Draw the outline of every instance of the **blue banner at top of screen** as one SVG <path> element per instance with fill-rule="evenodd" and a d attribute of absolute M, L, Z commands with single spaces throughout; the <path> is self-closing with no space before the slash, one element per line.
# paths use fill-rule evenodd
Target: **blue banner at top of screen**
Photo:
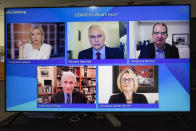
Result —
<path fill-rule="evenodd" d="M 88 7 L 77 7 L 45 8 L 6 8 L 5 11 L 5 22 L 8 23 L 41 22 L 59 22 L 66 21 L 64 22 L 91 21 L 145 21 L 166 20 L 189 20 L 190 18 L 190 5 L 167 5 L 163 6 L 126 6 L 104 7 L 98 7 L 94 6 Z"/>

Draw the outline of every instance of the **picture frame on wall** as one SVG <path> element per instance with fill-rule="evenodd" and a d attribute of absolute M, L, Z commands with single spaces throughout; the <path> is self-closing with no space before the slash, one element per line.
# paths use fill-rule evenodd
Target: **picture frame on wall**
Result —
<path fill-rule="evenodd" d="M 138 93 L 157 93 L 158 91 L 158 67 L 153 65 L 148 65 L 142 66 L 144 65 L 140 65 L 134 66 L 136 65 L 131 65 L 129 66 L 114 66 L 113 69 L 113 76 L 114 81 L 117 80 L 118 74 L 122 71 L 128 68 L 130 68 L 136 75 L 138 82 L 139 86 L 137 92 Z M 115 82 L 113 84 L 113 91 L 114 93 L 118 93 L 119 91 Z"/>
<path fill-rule="evenodd" d="M 41 77 L 49 77 L 49 71 L 47 70 L 41 70 L 40 73 L 41 73 Z"/>
<path fill-rule="evenodd" d="M 176 46 L 181 45 L 189 45 L 189 34 L 185 33 L 183 34 L 172 34 L 172 44 Z"/>

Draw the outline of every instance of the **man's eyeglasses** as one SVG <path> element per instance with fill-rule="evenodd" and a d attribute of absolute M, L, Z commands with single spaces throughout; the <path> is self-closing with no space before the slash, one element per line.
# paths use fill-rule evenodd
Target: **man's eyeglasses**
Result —
<path fill-rule="evenodd" d="M 68 84 L 71 85 L 75 83 L 72 81 L 64 81 L 64 84 Z"/>
<path fill-rule="evenodd" d="M 127 78 L 129 79 L 124 78 L 120 80 L 122 81 L 120 82 L 124 83 L 128 82 L 129 83 L 134 81 L 134 79 L 132 78 Z"/>
<path fill-rule="evenodd" d="M 98 36 L 92 35 L 90 35 L 89 38 L 91 39 L 95 39 L 95 38 L 99 39 L 103 37 L 103 35 L 101 34 L 96 35 Z"/>
<path fill-rule="evenodd" d="M 160 35 L 164 36 L 168 33 L 166 32 L 153 32 L 153 34 L 157 35 L 162 34 Z"/>

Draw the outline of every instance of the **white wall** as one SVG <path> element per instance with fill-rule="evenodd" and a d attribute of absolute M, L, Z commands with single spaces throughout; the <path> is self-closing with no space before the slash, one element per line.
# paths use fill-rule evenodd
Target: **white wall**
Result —
<path fill-rule="evenodd" d="M 139 41 L 135 39 L 139 37 L 136 37 L 137 34 L 135 34 L 135 30 L 137 26 L 137 22 L 134 22 L 130 21 L 129 24 L 129 30 L 133 30 L 133 31 L 132 35 L 130 31 L 129 34 L 129 43 L 135 43 L 135 41 Z M 136 54 L 135 50 L 136 52 L 135 45 L 136 44 L 129 44 L 129 49 L 132 49 L 130 50 L 129 51 L 130 59 L 136 58 Z"/>
<path fill-rule="evenodd" d="M 113 78 L 112 73 L 112 66 L 99 66 L 98 69 L 98 103 L 108 103 L 109 99 L 112 94 L 112 83 L 113 79 L 111 78 Z"/>
<path fill-rule="evenodd" d="M 133 38 L 132 42 L 130 39 L 130 58 L 138 58 L 140 51 L 133 51 L 136 49 L 136 45 L 139 41 L 150 40 L 150 42 L 153 42 L 152 35 L 152 31 L 153 25 L 158 21 L 134 21 L 136 22 L 131 22 L 129 23 L 134 24 L 134 26 L 132 30 L 130 30 L 130 31 L 134 30 L 135 34 L 131 33 L 130 34 L 130 38 Z M 177 34 L 188 33 L 189 35 L 189 21 L 161 21 L 163 22 L 167 25 L 168 29 L 168 37 L 166 41 L 167 43 L 172 44 L 172 34 Z M 179 49 L 180 57 L 181 58 L 189 58 L 189 49 L 185 49 L 186 51 Z M 136 54 L 134 56 L 132 52 L 136 52 Z"/>
<path fill-rule="evenodd" d="M 71 22 L 67 24 L 68 26 L 68 50 L 72 50 L 73 52 L 73 59 L 77 59 L 79 51 L 86 49 L 90 47 L 91 47 L 91 45 L 89 41 L 88 35 L 88 31 L 89 27 L 93 24 L 96 24 L 101 26 L 105 34 L 106 40 L 105 39 L 105 44 L 110 47 L 118 47 L 120 43 L 119 40 L 119 23 L 117 22 Z M 78 34 L 79 30 L 81 33 L 81 41 L 78 41 Z"/>

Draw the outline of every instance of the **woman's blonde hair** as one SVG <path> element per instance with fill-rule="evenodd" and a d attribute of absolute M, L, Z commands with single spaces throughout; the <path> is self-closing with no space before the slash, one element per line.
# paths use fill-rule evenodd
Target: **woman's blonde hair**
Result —
<path fill-rule="evenodd" d="M 117 84 L 118 88 L 122 93 L 122 87 L 121 82 L 122 76 L 126 73 L 128 73 L 134 80 L 134 84 L 133 91 L 135 94 L 137 90 L 139 85 L 138 86 L 138 81 L 135 73 L 133 73 L 133 71 L 131 69 L 127 68 L 126 69 L 120 72 L 117 79 Z"/>
<path fill-rule="evenodd" d="M 40 30 L 42 37 L 41 45 L 42 43 L 43 45 L 45 38 L 45 37 L 43 29 L 40 27 L 36 27 L 38 26 L 34 27 L 30 30 L 29 37 L 29 43 L 31 43 L 32 45 L 33 42 L 31 38 L 32 32 L 33 30 L 38 29 Z"/>

